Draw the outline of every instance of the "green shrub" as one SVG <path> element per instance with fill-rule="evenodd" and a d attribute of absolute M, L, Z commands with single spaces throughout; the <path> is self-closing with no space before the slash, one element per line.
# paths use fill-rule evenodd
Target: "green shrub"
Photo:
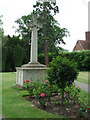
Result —
<path fill-rule="evenodd" d="M 10 72 L 11 71 L 15 71 L 15 67 L 13 55 L 13 48 L 9 46 L 6 48 L 8 48 L 6 61 L 5 67 L 5 71 Z"/>
<path fill-rule="evenodd" d="M 15 66 L 16 67 L 20 67 L 22 65 L 24 57 L 25 57 L 25 52 L 24 48 L 22 48 L 18 43 L 17 46 L 16 45 L 13 51 L 13 59 Z"/>
<path fill-rule="evenodd" d="M 86 51 L 85 53 L 85 57 L 81 62 L 83 70 L 88 71 L 90 71 L 90 51 Z"/>
<path fill-rule="evenodd" d="M 77 68 L 81 71 L 90 71 L 90 56 L 89 58 L 90 54 L 90 50 L 84 50 L 86 51 L 82 51 L 78 52 L 77 51 L 69 52 L 59 52 L 59 54 L 53 53 L 48 53 L 49 61 L 50 63 L 53 59 L 54 58 L 58 56 L 63 57 L 65 57 L 71 61 L 75 61 L 77 64 Z M 40 63 L 45 64 L 44 56 L 46 56 L 44 54 L 40 54 L 38 55 L 39 61 Z"/>
<path fill-rule="evenodd" d="M 53 59 L 53 60 L 50 64 L 50 68 L 47 69 L 48 79 L 50 82 L 50 84 L 54 85 L 52 84 L 57 84 L 60 89 L 61 87 L 62 93 L 62 102 L 63 104 L 64 96 L 64 90 L 66 87 L 71 85 L 77 77 L 78 73 L 77 66 L 77 64 L 73 62 L 68 59 L 64 58 L 58 56 L 58 57 Z"/>
<path fill-rule="evenodd" d="M 5 67 L 7 63 L 6 62 L 7 57 L 8 53 L 8 48 L 6 46 L 2 46 L 2 71 L 5 71 Z"/>

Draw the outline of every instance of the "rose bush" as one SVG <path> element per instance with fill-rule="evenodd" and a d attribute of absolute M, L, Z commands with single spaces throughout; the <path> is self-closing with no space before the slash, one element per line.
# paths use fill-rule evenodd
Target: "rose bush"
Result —
<path fill-rule="evenodd" d="M 40 83 L 40 81 L 39 80 L 35 81 L 31 78 L 28 80 L 24 81 L 24 86 L 26 89 L 30 94 L 31 95 L 33 95 L 33 90 L 34 88 L 38 88 L 38 87 Z"/>
<path fill-rule="evenodd" d="M 50 84 L 48 80 L 47 79 L 44 83 L 43 81 L 43 84 L 39 84 L 38 88 L 34 88 L 33 91 L 33 93 L 36 99 L 38 99 L 40 104 L 44 109 L 45 107 L 45 103 L 46 105 L 47 100 L 49 100 L 51 96 L 51 88 Z"/>
<path fill-rule="evenodd" d="M 34 80 L 30 78 L 30 80 L 28 80 L 24 81 L 24 85 L 26 89 L 30 94 L 32 96 L 33 94 L 35 98 L 39 100 L 40 105 L 44 108 L 45 108 L 46 101 L 49 100 L 50 100 L 50 99 L 52 92 L 56 92 L 56 88 L 53 84 L 53 86 L 51 86 L 49 81 L 48 80 L 44 80 L 42 83 L 40 80 L 34 81 Z"/>

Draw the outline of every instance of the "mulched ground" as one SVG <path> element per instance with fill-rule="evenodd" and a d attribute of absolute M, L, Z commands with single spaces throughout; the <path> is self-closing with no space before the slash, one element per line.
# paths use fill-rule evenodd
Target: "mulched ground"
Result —
<path fill-rule="evenodd" d="M 78 120 L 86 120 L 84 119 L 88 120 L 87 119 L 89 120 L 90 118 L 89 114 L 87 117 L 87 115 L 85 116 L 81 116 L 81 119 L 79 116 L 78 112 L 79 108 L 80 107 L 76 104 L 78 103 L 73 100 L 70 100 L 67 104 L 63 105 L 60 103 L 61 99 L 61 97 L 60 97 L 56 95 L 57 96 L 52 96 L 50 101 L 47 101 L 46 103 L 46 107 L 43 109 L 40 105 L 40 104 L 37 99 L 34 98 L 34 96 L 24 96 L 24 98 L 28 101 L 32 102 L 34 106 L 38 108 L 46 111 L 53 114 L 57 114 L 61 116 L 64 116 L 66 118 L 72 118 L 76 120 L 76 118 L 80 118 Z M 86 118 L 83 118 L 84 117 Z"/>

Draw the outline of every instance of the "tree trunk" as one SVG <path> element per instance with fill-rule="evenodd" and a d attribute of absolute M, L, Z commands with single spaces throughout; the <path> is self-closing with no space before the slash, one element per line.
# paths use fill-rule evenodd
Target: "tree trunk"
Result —
<path fill-rule="evenodd" d="M 45 58 L 45 64 L 48 68 L 49 64 L 48 55 L 47 48 L 46 39 L 45 42 L 44 46 Z"/>

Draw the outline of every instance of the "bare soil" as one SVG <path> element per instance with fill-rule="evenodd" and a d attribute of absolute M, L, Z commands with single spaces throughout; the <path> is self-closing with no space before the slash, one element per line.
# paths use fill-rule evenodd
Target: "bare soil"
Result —
<path fill-rule="evenodd" d="M 66 118 L 73 118 L 75 120 L 78 118 L 78 120 L 90 120 L 90 115 L 88 114 L 84 115 L 80 115 L 78 111 L 79 109 L 78 102 L 73 99 L 68 101 L 70 102 L 67 103 L 62 105 L 61 102 L 61 97 L 56 95 L 56 97 L 54 94 L 54 97 L 53 95 L 49 101 L 47 99 L 46 105 L 45 103 L 46 107 L 44 108 L 43 109 L 40 105 L 39 101 L 37 99 L 36 100 L 34 96 L 24 96 L 24 98 L 28 101 L 32 102 L 33 105 L 38 108 L 46 111 L 53 114 L 57 114 L 61 116 L 64 116 Z"/>

